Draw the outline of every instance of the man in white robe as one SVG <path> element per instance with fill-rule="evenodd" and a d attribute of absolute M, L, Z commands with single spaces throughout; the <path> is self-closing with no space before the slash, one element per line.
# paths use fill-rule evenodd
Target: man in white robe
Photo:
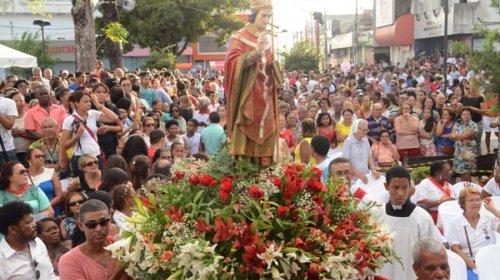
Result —
<path fill-rule="evenodd" d="M 412 268 L 412 247 L 415 242 L 421 238 L 426 237 L 433 237 L 443 242 L 444 239 L 436 228 L 430 215 L 428 212 L 412 203 L 408 198 L 411 189 L 409 172 L 401 166 L 397 166 L 390 169 L 386 174 L 386 182 L 385 186 L 390 196 L 388 203 L 378 210 L 378 214 L 382 223 L 389 227 L 394 236 L 393 248 L 400 259 L 401 263 L 395 260 L 391 263 L 386 264 L 379 272 L 379 274 L 390 279 L 398 279 L 413 280 L 417 278 Z"/>

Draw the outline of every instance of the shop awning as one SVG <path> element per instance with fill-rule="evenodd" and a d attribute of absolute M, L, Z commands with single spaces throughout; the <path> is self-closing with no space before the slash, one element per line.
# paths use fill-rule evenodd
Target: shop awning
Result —
<path fill-rule="evenodd" d="M 406 14 L 395 20 L 394 24 L 380 28 L 375 29 L 375 39 L 377 43 L 380 47 L 398 46 L 405 45 L 413 45 L 414 39 L 414 14 Z"/>

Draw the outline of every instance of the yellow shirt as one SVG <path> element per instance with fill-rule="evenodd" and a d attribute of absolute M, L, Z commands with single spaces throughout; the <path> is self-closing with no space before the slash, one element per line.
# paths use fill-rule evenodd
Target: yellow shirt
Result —
<path fill-rule="evenodd" d="M 298 144 L 296 146 L 294 150 L 295 160 L 295 162 L 299 163 L 303 162 L 301 160 L 300 150 L 300 146 L 303 141 L 305 141 L 310 144 L 312 139 L 312 137 L 305 137 L 307 138 L 303 138 L 301 142 Z M 314 166 L 316 165 L 315 159 L 314 159 L 311 154 L 309 162 L 312 166 Z"/>
<path fill-rule="evenodd" d="M 341 132 L 339 133 L 345 138 L 347 138 L 349 135 L 352 127 L 352 123 L 350 126 L 343 125 L 345 124 L 341 121 L 342 122 L 337 122 L 336 125 L 335 129 Z M 341 147 L 343 144 L 343 140 L 342 142 L 338 141 L 338 147 Z"/>

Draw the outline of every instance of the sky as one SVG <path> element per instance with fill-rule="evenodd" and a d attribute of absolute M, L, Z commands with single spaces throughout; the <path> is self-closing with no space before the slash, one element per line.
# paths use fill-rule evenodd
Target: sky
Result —
<path fill-rule="evenodd" d="M 326 10 L 327 15 L 344 14 L 354 14 L 355 12 L 356 0 L 272 0 L 274 16 L 274 24 L 279 26 L 280 30 L 286 29 L 288 31 L 283 33 L 278 32 L 278 40 L 280 48 L 285 44 L 288 50 L 293 46 L 293 34 L 298 31 L 304 31 L 306 21 L 310 20 L 313 12 L 317 11 L 322 13 Z M 373 5 L 373 0 L 358 0 L 359 13 L 364 9 L 372 9 Z"/>

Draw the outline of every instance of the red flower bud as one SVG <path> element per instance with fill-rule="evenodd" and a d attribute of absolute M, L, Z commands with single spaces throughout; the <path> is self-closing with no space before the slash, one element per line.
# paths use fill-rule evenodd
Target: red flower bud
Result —
<path fill-rule="evenodd" d="M 200 180 L 199 176 L 195 174 L 191 174 L 188 179 L 191 185 L 197 185 L 200 181 Z"/>
<path fill-rule="evenodd" d="M 250 186 L 249 189 L 249 193 L 250 197 L 256 200 L 257 200 L 264 197 L 264 192 L 260 187 L 256 186 Z"/>
<path fill-rule="evenodd" d="M 278 217 L 282 218 L 286 218 L 287 214 L 289 213 L 290 209 L 289 207 L 283 206 L 280 205 L 277 210 L 277 213 Z"/>

